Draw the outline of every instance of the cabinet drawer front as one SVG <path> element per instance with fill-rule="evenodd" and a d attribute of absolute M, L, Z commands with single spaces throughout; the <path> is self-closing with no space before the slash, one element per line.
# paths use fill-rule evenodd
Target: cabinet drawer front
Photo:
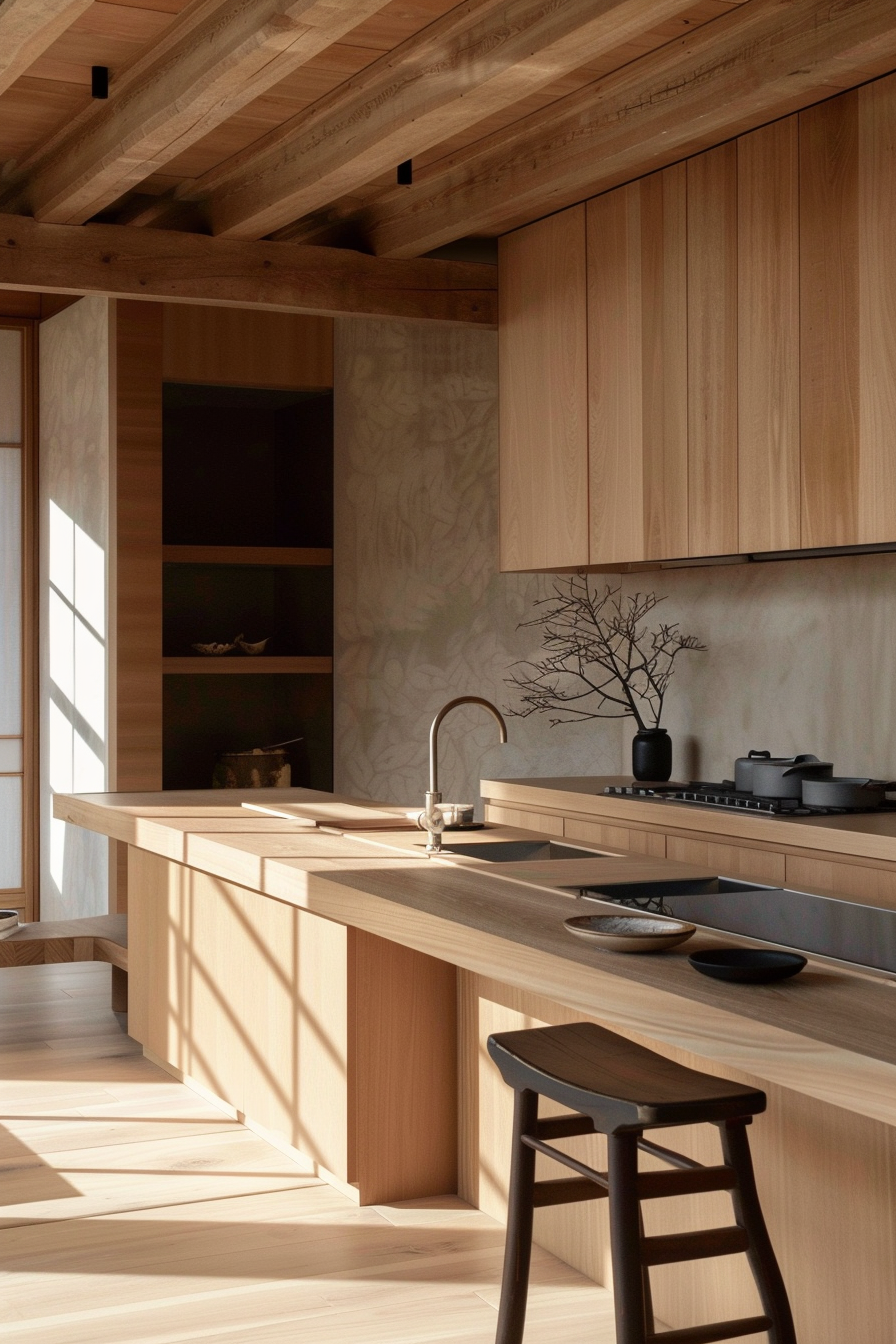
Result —
<path fill-rule="evenodd" d="M 518 828 L 533 830 L 555 836 L 563 836 L 563 818 L 528 810 L 518 809 L 486 803 L 484 813 L 486 821 Z"/>
<path fill-rule="evenodd" d="M 865 904 L 896 910 L 896 869 L 890 871 L 824 859 L 816 859 L 787 856 L 786 863 L 787 885 L 796 888 L 818 888 Z"/>
<path fill-rule="evenodd" d="M 711 869 L 721 875 L 741 877 L 749 881 L 779 885 L 783 885 L 785 881 L 785 859 L 783 854 L 719 843 L 667 836 L 666 856 L 671 859 Z"/>
<path fill-rule="evenodd" d="M 602 823 L 570 819 L 566 819 L 564 826 L 564 838 L 596 842 L 601 845 L 625 851 L 659 857 L 666 857 L 666 837 L 659 833 Z"/>

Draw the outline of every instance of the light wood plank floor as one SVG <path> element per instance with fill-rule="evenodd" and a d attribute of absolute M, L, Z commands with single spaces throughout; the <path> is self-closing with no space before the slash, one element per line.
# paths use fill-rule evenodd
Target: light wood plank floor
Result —
<path fill-rule="evenodd" d="M 360 1209 L 146 1060 L 109 1011 L 109 967 L 91 963 L 2 969 L 0 976 L 0 1331 L 4 1344 L 165 1344 L 191 1340 L 225 1344 L 427 1344 L 431 1341 L 493 1344 L 504 1229 L 455 1198 Z M 544 1252 L 536 1251 L 526 1344 L 614 1344 L 611 1295 Z"/>

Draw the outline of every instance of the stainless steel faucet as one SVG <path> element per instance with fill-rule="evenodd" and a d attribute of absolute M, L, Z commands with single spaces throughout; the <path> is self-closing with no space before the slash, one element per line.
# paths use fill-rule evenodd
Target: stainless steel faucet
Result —
<path fill-rule="evenodd" d="M 429 788 L 425 796 L 425 809 L 420 822 L 428 835 L 427 853 L 439 853 L 441 849 L 441 838 L 445 823 L 439 805 L 443 798 L 438 788 L 438 729 L 449 712 L 462 704 L 477 704 L 488 710 L 498 723 L 501 743 L 507 744 L 507 730 L 505 720 L 494 704 L 479 696 L 462 696 L 448 702 L 436 715 L 431 725 L 429 741 Z"/>

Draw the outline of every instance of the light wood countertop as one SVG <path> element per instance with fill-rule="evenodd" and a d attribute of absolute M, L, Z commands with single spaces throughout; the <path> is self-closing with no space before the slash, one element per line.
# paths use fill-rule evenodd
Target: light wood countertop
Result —
<path fill-rule="evenodd" d="M 766 841 L 771 845 L 867 859 L 896 862 L 896 811 L 826 816 L 790 817 L 735 811 L 692 804 L 608 795 L 602 791 L 609 785 L 632 785 L 632 777 L 616 776 L 482 780 L 482 796 L 497 804 L 524 804 L 531 807 L 628 824 L 648 825 L 679 832 L 709 833 L 728 840 Z"/>
<path fill-rule="evenodd" d="M 711 1064 L 734 1069 L 896 1126 L 896 978 L 851 971 L 816 957 L 798 978 L 775 986 L 740 986 L 709 981 L 689 968 L 686 954 L 703 946 L 738 943 L 736 936 L 699 934 L 683 948 L 657 956 L 627 956 L 594 950 L 566 933 L 562 921 L 571 913 L 573 897 L 561 888 L 587 880 L 633 880 L 671 874 L 707 876 L 709 871 L 661 860 L 623 855 L 514 865 L 429 860 L 420 848 L 422 836 L 408 832 L 355 836 L 299 829 L 290 822 L 249 815 L 239 803 L 263 801 L 265 792 L 284 802 L 285 790 L 247 791 L 189 793 L 56 796 L 56 816 L 331 920 L 359 928 L 469 970 L 531 991 L 640 1036 L 689 1050 Z M 322 798 L 309 790 L 291 790 L 291 803 Z M 496 836 L 493 829 L 464 834 L 464 843 Z M 501 827 L 502 839 L 533 834 Z"/>

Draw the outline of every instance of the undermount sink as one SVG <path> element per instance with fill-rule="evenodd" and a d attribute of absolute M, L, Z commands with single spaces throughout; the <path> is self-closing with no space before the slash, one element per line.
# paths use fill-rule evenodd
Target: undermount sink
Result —
<path fill-rule="evenodd" d="M 781 888 L 723 877 L 606 883 L 580 888 L 581 896 L 609 900 L 621 903 L 642 903 L 661 902 L 666 898 L 742 892 L 776 891 Z"/>
<path fill-rule="evenodd" d="M 499 840 L 484 840 L 479 842 L 467 843 L 443 842 L 441 852 L 445 857 L 454 856 L 467 857 L 484 861 L 505 863 L 604 857 L 599 851 L 587 850 L 551 841 Z"/>

